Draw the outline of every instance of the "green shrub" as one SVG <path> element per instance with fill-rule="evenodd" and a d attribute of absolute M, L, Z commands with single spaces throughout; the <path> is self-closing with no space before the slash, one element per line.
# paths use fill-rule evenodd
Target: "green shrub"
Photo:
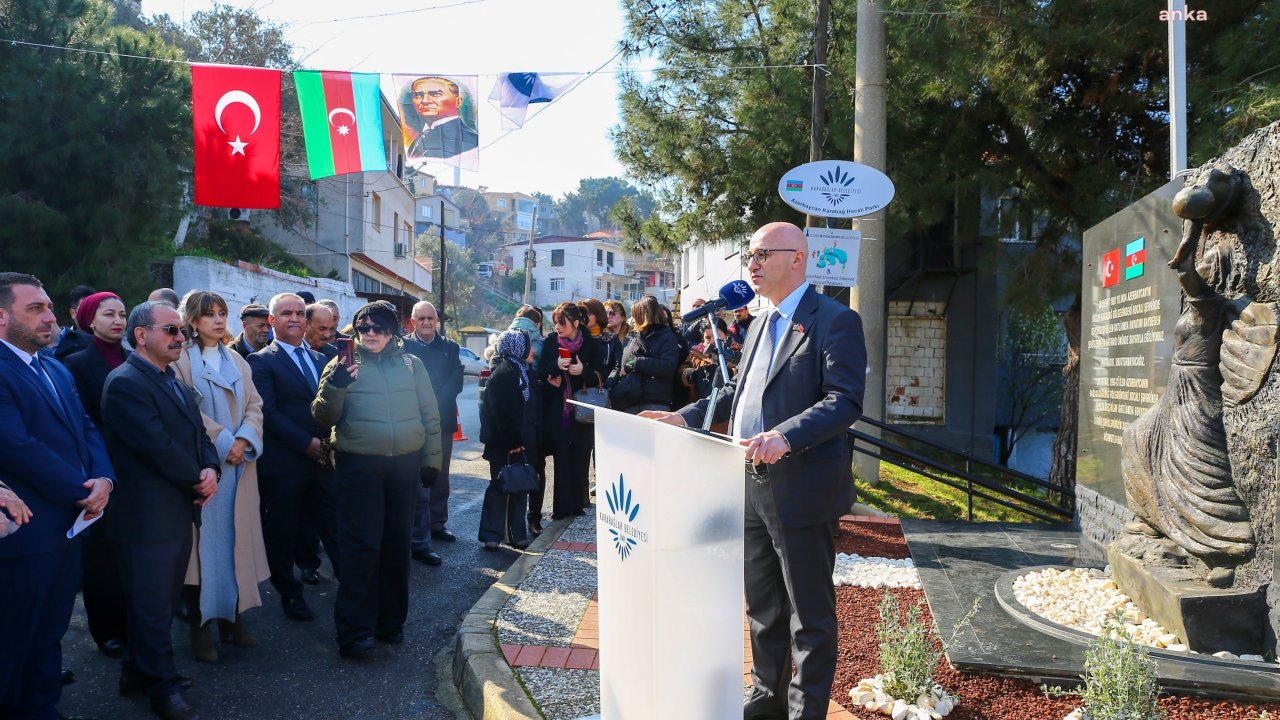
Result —
<path fill-rule="evenodd" d="M 1158 683 L 1157 664 L 1149 655 L 1145 646 L 1134 644 L 1122 629 L 1122 619 L 1118 615 L 1107 620 L 1100 635 L 1090 645 L 1086 654 L 1083 690 L 1068 691 L 1058 687 L 1041 687 L 1048 696 L 1080 695 L 1084 720 L 1157 720 L 1165 716 L 1156 703 L 1161 689 Z"/>
<path fill-rule="evenodd" d="M 881 679 L 883 690 L 892 697 L 912 702 L 921 694 L 927 694 L 934 684 L 933 676 L 943 654 L 935 648 L 928 626 L 921 619 L 923 603 L 918 602 L 908 608 L 905 623 L 901 619 L 901 611 L 897 598 L 893 593 L 886 591 L 878 607 L 880 619 L 876 629 L 880 653 Z"/>

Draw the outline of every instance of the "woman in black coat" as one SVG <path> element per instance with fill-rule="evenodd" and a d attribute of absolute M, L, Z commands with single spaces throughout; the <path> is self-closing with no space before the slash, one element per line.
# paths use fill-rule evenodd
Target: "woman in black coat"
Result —
<path fill-rule="evenodd" d="M 621 361 L 611 384 L 616 390 L 622 382 L 624 386 L 635 383 L 638 377 L 640 395 L 634 402 L 618 409 L 633 414 L 646 410 L 673 410 L 673 380 L 680 362 L 680 352 L 676 332 L 667 324 L 660 304 L 654 296 L 648 294 L 632 306 L 632 316 L 636 328 L 622 353 Z M 630 375 L 636 376 L 631 380 L 623 380 Z"/>
<path fill-rule="evenodd" d="M 80 350 L 64 356 L 61 361 L 71 373 L 84 410 L 102 432 L 101 400 L 106 379 L 110 372 L 124 363 L 130 352 L 122 343 L 127 319 L 125 307 L 120 297 L 107 291 L 85 297 L 77 308 L 76 325 L 88 330 L 88 345 Z M 89 629 L 101 652 L 110 657 L 121 657 L 127 638 L 125 599 L 114 549 L 107 536 L 111 518 L 105 513 L 101 520 L 88 530 L 82 557 L 83 565 L 82 588 Z"/>
<path fill-rule="evenodd" d="M 528 493 L 508 494 L 499 491 L 497 482 L 500 471 L 510 463 L 526 463 L 536 444 L 537 396 L 532 390 L 529 364 L 533 358 L 532 346 L 527 336 L 519 330 L 508 330 L 498 336 L 492 370 L 480 406 L 480 438 L 484 446 L 483 457 L 489 461 L 491 482 L 485 490 L 478 534 L 485 550 L 496 551 L 500 543 L 507 542 L 518 550 L 528 546 L 525 518 Z"/>
<path fill-rule="evenodd" d="M 571 303 L 561 303 L 552 313 L 556 332 L 546 337 L 537 372 L 543 402 L 541 430 L 544 445 L 550 448 L 554 463 L 553 520 L 584 514 L 591 455 L 594 441 L 594 425 L 577 422 L 574 418 L 574 406 L 564 401 L 583 388 L 603 386 L 603 358 L 601 344 L 586 331 L 586 324 L 580 308 Z"/>

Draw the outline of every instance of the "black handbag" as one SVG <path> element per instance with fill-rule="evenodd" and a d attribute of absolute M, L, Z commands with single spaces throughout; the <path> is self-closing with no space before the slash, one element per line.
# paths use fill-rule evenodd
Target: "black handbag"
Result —
<path fill-rule="evenodd" d="M 521 452 L 521 463 L 512 462 L 505 466 L 499 471 L 497 481 L 499 491 L 505 494 L 517 494 L 535 492 L 539 486 L 537 472 L 533 466 L 527 462 L 527 458 Z"/>
<path fill-rule="evenodd" d="M 619 410 L 636 405 L 642 402 L 644 398 L 644 379 L 639 373 L 630 372 L 620 378 L 609 392 L 609 399 L 612 407 Z"/>

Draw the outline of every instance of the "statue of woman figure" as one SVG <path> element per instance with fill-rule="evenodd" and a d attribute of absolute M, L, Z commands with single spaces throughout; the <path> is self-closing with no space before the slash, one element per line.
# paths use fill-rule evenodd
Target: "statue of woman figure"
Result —
<path fill-rule="evenodd" d="M 1128 505 L 1139 521 L 1125 525 L 1128 533 L 1167 538 L 1208 566 L 1207 582 L 1220 588 L 1232 584 L 1235 567 L 1254 552 L 1254 537 L 1247 508 L 1233 481 L 1222 411 L 1222 377 L 1219 364 L 1223 333 L 1250 298 L 1230 300 L 1221 293 L 1230 264 L 1229 250 L 1215 244 L 1197 264 L 1195 251 L 1178 253 L 1176 270 L 1186 298 L 1174 332 L 1174 353 L 1167 389 L 1159 401 L 1125 430 L 1122 443 L 1122 469 Z M 1202 225 L 1189 221 L 1188 235 L 1202 235 Z"/>

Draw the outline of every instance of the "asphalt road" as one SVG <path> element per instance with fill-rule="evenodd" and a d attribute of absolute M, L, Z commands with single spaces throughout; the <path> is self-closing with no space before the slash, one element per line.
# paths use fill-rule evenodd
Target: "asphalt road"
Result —
<path fill-rule="evenodd" d="M 220 646 L 221 660 L 213 665 L 194 661 L 185 624 L 174 622 L 173 638 L 179 672 L 197 681 L 186 697 L 207 719 L 225 720 L 291 719 L 450 720 L 457 717 L 446 704 L 453 689 L 437 687 L 436 664 L 452 646 L 455 628 L 465 613 L 517 557 L 515 551 L 484 552 L 476 538 L 482 495 L 488 480 L 488 464 L 480 458 L 475 379 L 469 377 L 459 401 L 463 428 L 471 441 L 454 444 L 449 528 L 459 537 L 458 543 L 433 543 L 446 562 L 438 568 L 413 563 L 409 617 L 405 628 L 406 642 L 400 646 L 379 645 L 372 660 L 354 662 L 338 658 L 332 613 L 336 585 L 327 561 L 323 566 L 321 584 L 306 587 L 306 598 L 317 617 L 310 623 L 286 620 L 270 583 L 262 583 L 264 605 L 245 614 L 246 620 L 261 646 L 254 648 Z M 122 698 L 116 690 L 120 662 L 101 656 L 88 632 L 82 604 L 78 603 L 63 645 L 64 665 L 75 672 L 78 680 L 65 688 L 60 710 L 66 716 L 124 720 L 153 718 L 145 697 Z"/>

